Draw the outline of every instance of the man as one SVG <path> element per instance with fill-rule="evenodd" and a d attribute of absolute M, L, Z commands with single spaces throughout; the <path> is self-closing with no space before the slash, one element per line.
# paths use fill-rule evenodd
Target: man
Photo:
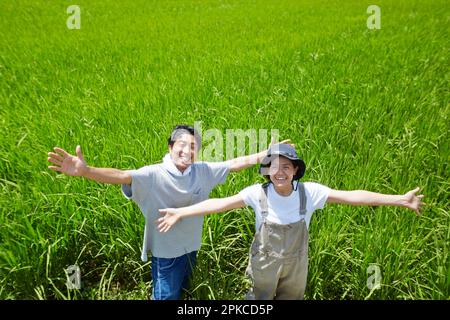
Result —
<path fill-rule="evenodd" d="M 201 245 L 203 217 L 196 217 L 185 219 L 174 227 L 171 233 L 159 233 L 154 222 L 160 215 L 158 209 L 184 207 L 208 199 L 211 191 L 216 185 L 224 183 L 229 172 L 237 172 L 260 162 L 267 155 L 267 150 L 253 155 L 245 156 L 222 162 L 195 162 L 201 145 L 201 139 L 191 126 L 179 125 L 174 128 L 168 142 L 168 152 L 160 163 L 143 167 L 137 170 L 122 170 L 110 168 L 97 168 L 88 166 L 82 154 L 80 146 L 75 147 L 77 156 L 71 155 L 61 148 L 54 147 L 55 152 L 49 152 L 48 160 L 54 164 L 48 168 L 68 175 L 84 177 L 102 183 L 121 184 L 123 194 L 137 203 L 145 218 L 145 226 L 141 260 L 147 261 L 147 251 L 151 251 L 152 255 L 151 259 L 153 284 L 153 299 L 157 300 L 180 299 L 182 290 L 186 288 L 196 260 L 196 255 Z"/>

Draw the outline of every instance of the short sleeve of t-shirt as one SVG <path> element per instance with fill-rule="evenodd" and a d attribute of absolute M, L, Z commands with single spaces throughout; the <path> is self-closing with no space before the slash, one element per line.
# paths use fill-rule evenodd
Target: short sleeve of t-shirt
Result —
<path fill-rule="evenodd" d="M 209 177 L 208 181 L 212 189 L 213 188 L 217 185 L 225 183 L 227 175 L 229 174 L 230 168 L 228 163 L 226 162 L 204 162 L 202 163 L 206 166 L 206 170 Z"/>
<path fill-rule="evenodd" d="M 311 182 L 305 182 L 304 184 L 307 195 L 308 205 L 313 211 L 319 209 L 323 209 L 328 197 L 329 193 L 331 189 L 328 187 L 317 183 Z M 259 206 L 259 202 L 261 191 L 262 184 L 256 184 L 243 189 L 239 193 L 242 197 L 244 202 L 249 206 L 254 208 Z"/>
<path fill-rule="evenodd" d="M 297 191 L 286 197 L 276 194 L 272 184 L 271 186 L 270 184 L 268 192 L 268 211 L 267 220 L 277 223 L 286 224 L 297 221 L 301 218 L 298 214 L 299 208 L 299 196 Z M 306 212 L 306 221 L 308 226 L 314 211 L 323 208 L 325 204 L 331 189 L 323 185 L 317 183 L 305 182 L 304 184 L 307 201 Z M 246 188 L 239 192 L 245 204 L 253 208 L 256 218 L 256 230 L 258 230 L 262 220 L 260 200 L 262 192 L 262 184 L 256 184 Z"/>
<path fill-rule="evenodd" d="M 136 170 L 126 170 L 130 175 L 131 173 L 132 181 L 131 185 L 126 184 L 122 184 L 122 192 L 125 197 L 134 201 L 139 204 L 143 199 L 145 191 L 148 192 L 152 186 L 154 169 L 150 166 L 146 166 Z"/>
<path fill-rule="evenodd" d="M 259 201 L 261 192 L 261 188 L 262 184 L 254 184 L 241 190 L 239 193 L 243 199 L 243 200 L 246 205 L 252 207 L 256 212 L 256 208 L 259 207 Z"/>
<path fill-rule="evenodd" d="M 305 182 L 304 184 L 308 199 L 308 200 L 312 202 L 310 204 L 313 209 L 313 210 L 322 209 L 325 205 L 329 194 L 331 190 L 330 188 L 321 184 L 312 182 Z"/>

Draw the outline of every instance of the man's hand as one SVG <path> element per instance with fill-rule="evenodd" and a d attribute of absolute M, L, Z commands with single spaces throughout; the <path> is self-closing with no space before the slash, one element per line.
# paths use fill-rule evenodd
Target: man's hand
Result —
<path fill-rule="evenodd" d="M 294 144 L 290 142 L 292 140 L 288 139 L 284 140 L 280 142 L 276 142 L 275 138 L 273 137 L 272 136 L 271 142 L 269 146 L 269 148 L 272 146 L 276 144 L 287 144 L 294 148 L 295 150 L 295 144 Z"/>
<path fill-rule="evenodd" d="M 86 173 L 87 169 L 87 164 L 85 160 L 81 151 L 81 147 L 77 145 L 76 150 L 77 157 L 68 153 L 64 150 L 55 146 L 54 151 L 57 153 L 51 152 L 48 153 L 48 161 L 56 164 L 53 166 L 48 166 L 49 169 L 56 171 L 58 171 L 70 176 L 82 176 Z"/>
<path fill-rule="evenodd" d="M 176 209 L 171 208 L 168 208 L 164 209 L 159 209 L 159 213 L 164 214 L 164 216 L 156 220 L 155 223 L 159 223 L 158 226 L 159 231 L 164 233 L 170 230 L 173 225 L 180 219 L 180 216 L 177 214 Z"/>
<path fill-rule="evenodd" d="M 61 172 L 69 176 L 80 176 L 100 183 L 117 184 L 126 184 L 130 185 L 132 182 L 132 177 L 130 173 L 126 171 L 112 168 L 102 168 L 88 167 L 81 151 L 81 146 L 76 146 L 76 156 L 71 155 L 61 148 L 55 147 L 54 149 L 56 153 L 52 152 L 47 153 L 49 154 L 48 161 L 52 162 L 56 166 L 48 166 L 49 169 Z"/>
<path fill-rule="evenodd" d="M 425 197 L 423 194 L 417 195 L 415 194 L 419 192 L 420 188 L 418 187 L 415 189 L 410 191 L 403 195 L 402 200 L 402 202 L 403 206 L 411 210 L 416 212 L 417 216 L 421 214 L 421 206 L 425 205 L 427 204 L 420 201 Z"/>
<path fill-rule="evenodd" d="M 268 150 L 265 150 L 258 153 L 246 156 L 244 156 L 233 159 L 227 161 L 231 172 L 237 172 L 257 164 L 261 163 L 261 162 L 267 154 Z M 291 140 L 287 139 L 277 143 L 273 137 L 269 146 L 269 147 L 275 145 L 273 144 L 284 143 L 289 144 L 293 147 L 295 148 L 295 145 L 290 143 L 290 141 Z"/>

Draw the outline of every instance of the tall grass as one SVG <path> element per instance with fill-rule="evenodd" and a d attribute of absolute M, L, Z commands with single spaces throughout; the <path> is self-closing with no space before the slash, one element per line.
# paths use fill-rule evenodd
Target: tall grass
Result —
<path fill-rule="evenodd" d="M 72 151 L 80 143 L 89 164 L 100 167 L 135 168 L 160 161 L 166 150 L 166 140 L 174 124 L 201 121 L 204 129 L 279 129 L 282 137 L 294 141 L 307 164 L 305 181 L 316 181 L 337 189 L 365 189 L 386 193 L 403 193 L 419 185 L 427 196 L 428 207 L 420 218 L 402 208 L 331 206 L 315 213 L 310 228 L 310 259 L 307 299 L 450 299 L 449 240 L 450 236 L 449 197 L 449 13 L 446 1 L 378 1 L 381 8 L 381 30 L 368 30 L 366 25 L 368 1 L 111 1 L 81 1 L 81 30 L 67 30 L 66 1 L 4 1 L 0 3 L 0 187 L 0 299 L 148 299 L 151 291 L 150 265 L 139 260 L 144 220 L 137 207 L 123 198 L 119 188 L 55 174 L 47 169 L 46 154 L 56 145 Z M 254 215 L 248 208 L 205 218 L 203 242 L 188 299 L 242 299 L 248 286 L 244 274 L 254 229 Z M 215 189 L 210 196 L 221 197 L 234 194 L 246 186 L 262 180 L 255 168 L 229 176 L 226 184 Z M 67 290 L 64 269 L 74 264 L 81 268 L 82 289 Z M 367 286 L 367 266 L 378 264 L 382 273 L 381 289 L 370 291 Z"/>

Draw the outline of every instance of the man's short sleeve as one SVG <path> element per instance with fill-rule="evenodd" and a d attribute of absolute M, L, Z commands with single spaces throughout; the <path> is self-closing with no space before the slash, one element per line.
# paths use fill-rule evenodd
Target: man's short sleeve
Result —
<path fill-rule="evenodd" d="M 331 190 L 329 187 L 322 185 L 318 183 L 310 182 L 305 182 L 304 185 L 305 185 L 305 189 L 309 196 L 309 199 L 311 202 L 313 209 L 314 210 L 323 208 L 326 202 L 328 197 Z"/>
<path fill-rule="evenodd" d="M 203 162 L 206 166 L 209 173 L 209 182 L 213 188 L 217 185 L 225 183 L 227 175 L 228 175 L 230 171 L 230 167 L 228 163 L 226 162 Z"/>
<path fill-rule="evenodd" d="M 131 185 L 126 184 L 122 184 L 122 192 L 125 197 L 134 201 L 139 204 L 144 198 L 144 193 L 149 191 L 153 181 L 151 166 L 147 166 L 141 168 L 137 170 L 129 170 L 125 171 L 131 175 L 132 179 Z"/>

